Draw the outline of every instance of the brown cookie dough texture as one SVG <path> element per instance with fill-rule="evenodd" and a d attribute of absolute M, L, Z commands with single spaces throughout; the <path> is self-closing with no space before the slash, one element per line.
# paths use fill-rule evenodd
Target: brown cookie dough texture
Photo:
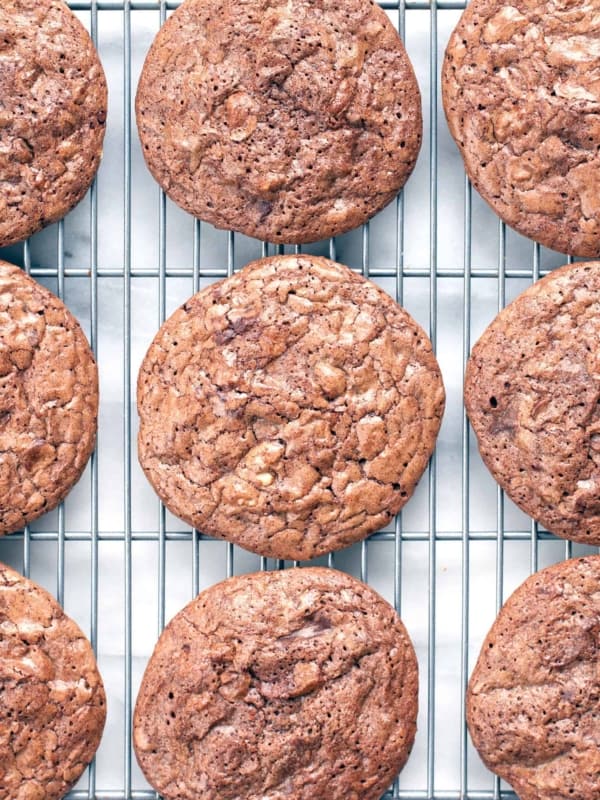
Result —
<path fill-rule="evenodd" d="M 600 556 L 590 556 L 560 563 L 533 575 L 509 598 L 487 636 L 471 678 L 467 695 L 467 720 L 474 745 L 489 768 L 512 785 L 521 800 L 596 800 L 600 794 L 600 720 L 598 714 L 598 651 L 600 608 Z"/>
<path fill-rule="evenodd" d="M 57 0 L 3 0 L 0 4 L 0 247 L 23 240 L 45 226 L 60 219 L 82 199 L 92 181 L 100 163 L 107 108 L 107 87 L 100 61 L 86 30 L 64 3 Z"/>
<path fill-rule="evenodd" d="M 90 644 L 74 621 L 67 617 L 59 605 L 44 589 L 0 563 L 0 747 L 0 800 L 58 800 L 75 784 L 94 755 L 100 742 L 106 715 L 105 693 Z"/>
<path fill-rule="evenodd" d="M 148 167 L 167 194 L 186 211 L 221 228 L 232 229 L 268 241 L 297 243 L 319 240 L 359 226 L 393 199 L 413 170 L 422 139 L 421 98 L 414 73 L 401 41 L 385 13 L 372 0 L 186 0 L 160 30 L 146 60 L 137 92 L 137 123 Z"/>
<path fill-rule="evenodd" d="M 94 447 L 97 426 L 98 392 L 97 368 L 87 341 L 78 323 L 61 301 L 15 266 L 0 261 L 0 535 L 17 530 L 58 505 L 79 478 Z"/>
<path fill-rule="evenodd" d="M 552 249 L 582 256 L 598 256 L 600 252 L 600 75 L 600 3 L 596 0 L 510 0 L 474 0 L 468 6 L 450 40 L 443 68 L 443 99 L 450 130 L 461 151 L 470 180 L 496 213 L 517 231 Z"/>
<path fill-rule="evenodd" d="M 276 256 L 251 263 L 240 272 L 198 293 L 170 317 L 159 331 L 144 360 L 138 377 L 139 455 L 141 465 L 158 494 L 173 513 L 208 534 L 233 541 L 250 550 L 272 557 L 305 559 L 350 545 L 387 524 L 409 498 L 433 450 L 443 413 L 444 393 L 439 367 L 426 334 L 408 314 L 377 286 L 345 267 L 320 257 L 303 256 Z"/>
<path fill-rule="evenodd" d="M 160 638 L 143 679 L 134 715 L 134 743 L 138 761 L 149 782 L 168 800 L 323 800 L 378 800 L 408 758 L 416 731 L 418 676 L 416 657 L 409 637 L 394 609 L 368 586 L 347 575 L 330 569 L 313 568 L 247 575 L 229 579 L 203 592 L 174 618 Z"/>
<path fill-rule="evenodd" d="M 600 263 L 590 262 L 560 268 L 534 284 L 498 315 L 474 347 L 465 377 L 465 404 L 484 461 L 500 485 L 521 508 L 558 536 L 590 544 L 600 544 L 600 291 Z"/>

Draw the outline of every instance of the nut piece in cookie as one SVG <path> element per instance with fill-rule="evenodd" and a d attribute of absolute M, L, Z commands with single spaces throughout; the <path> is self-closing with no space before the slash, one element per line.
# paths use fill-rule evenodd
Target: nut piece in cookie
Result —
<path fill-rule="evenodd" d="M 589 544 L 600 544 L 600 306 L 600 262 L 589 262 L 566 266 L 551 273 L 525 291 L 497 316 L 474 347 L 467 368 L 465 380 L 465 405 L 477 438 L 481 455 L 492 474 L 513 501 L 550 531 L 561 537 Z"/>
<path fill-rule="evenodd" d="M 2 701 L 0 705 L 0 800 L 60 800 L 77 781 L 95 754 L 101 739 L 106 715 L 106 700 L 103 685 L 90 644 L 74 621 L 69 618 L 51 595 L 39 586 L 0 563 L 0 668 Z"/>
<path fill-rule="evenodd" d="M 385 13 L 371 0 L 235 0 L 186 0 L 160 30 L 147 57 L 139 83 L 136 102 L 137 125 L 148 167 L 168 196 L 188 212 L 220 228 L 233 229 L 265 241 L 297 243 L 324 239 L 359 226 L 393 199 L 412 172 L 422 140 L 421 98 L 413 69 L 398 35 Z"/>
<path fill-rule="evenodd" d="M 442 74 L 443 101 L 450 130 L 462 154 L 469 179 L 495 212 L 518 232 L 557 251 L 582 256 L 600 256 L 600 113 L 600 66 L 598 0 L 575 0 L 555 3 L 548 0 L 473 0 L 464 12 L 448 44 Z"/>
<path fill-rule="evenodd" d="M 57 506 L 81 476 L 95 444 L 98 407 L 98 374 L 93 355 L 78 322 L 58 298 L 15 266 L 0 261 L 0 535 L 15 531 Z"/>
<path fill-rule="evenodd" d="M 107 85 L 102 67 L 89 35 L 77 18 L 61 0 L 1 0 L 0 10 L 0 247 L 25 239 L 43 227 L 60 219 L 82 199 L 92 181 L 100 163 L 107 111 Z"/>
<path fill-rule="evenodd" d="M 443 380 L 428 337 L 411 316 L 376 285 L 343 266 L 320 257 L 303 256 L 276 256 L 252 262 L 235 275 L 201 291 L 174 313 L 159 330 L 142 364 L 138 379 L 139 461 L 157 493 L 173 513 L 208 534 L 234 542 L 257 553 L 277 558 L 306 559 L 348 546 L 386 525 L 411 496 L 434 448 L 444 407 Z"/>
<path fill-rule="evenodd" d="M 418 697 L 418 667 L 412 643 L 395 610 L 368 586 L 349 576 L 331 569 L 311 568 L 252 574 L 231 578 L 206 590 L 175 616 L 163 633 L 147 666 L 136 703 L 133 738 L 137 759 L 147 779 L 166 800 L 278 800 L 287 796 L 296 800 L 378 800 L 408 759 L 415 735 Z"/>
<path fill-rule="evenodd" d="M 600 627 L 600 556 L 589 556 L 556 564 L 531 576 L 512 595 L 501 610 L 484 643 L 469 684 L 466 701 L 468 727 L 475 746 L 488 768 L 511 784 L 521 800 L 596 800 L 600 792 L 598 741 L 600 726 L 598 715 L 598 647 Z"/>

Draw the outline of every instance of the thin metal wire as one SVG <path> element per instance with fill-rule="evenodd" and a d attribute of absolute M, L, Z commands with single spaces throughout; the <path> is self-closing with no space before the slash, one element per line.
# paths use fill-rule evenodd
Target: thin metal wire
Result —
<path fill-rule="evenodd" d="M 156 793 L 150 790 L 136 790 L 127 795 L 127 800 L 156 800 Z M 427 800 L 427 793 L 423 791 L 417 791 L 401 790 L 397 796 L 403 800 Z M 109 790 L 96 793 L 95 800 L 123 800 L 123 793 L 117 790 Z M 436 800 L 462 800 L 458 790 L 445 790 L 436 792 Z M 493 800 L 493 792 L 485 791 L 475 791 L 470 793 L 469 800 Z M 65 800 L 87 800 L 88 796 L 87 792 L 78 790 L 65 794 Z M 500 800 L 519 800 L 514 792 L 503 791 L 500 796 Z M 390 790 L 383 795 L 381 800 L 395 800 L 396 795 Z"/>
<path fill-rule="evenodd" d="M 404 296 L 404 224 L 405 220 L 404 213 L 404 191 L 401 191 L 396 200 L 396 243 L 395 254 L 396 260 L 395 291 L 396 301 L 402 305 Z M 394 589 L 394 606 L 399 616 L 402 616 L 402 577 L 403 559 L 402 536 L 403 527 L 402 516 L 402 510 L 397 514 L 394 524 L 394 571 L 393 575 Z M 398 32 L 404 43 L 406 35 L 406 0 L 398 0 Z M 398 800 L 400 796 L 400 775 L 395 780 L 392 788 L 393 800 Z"/>
<path fill-rule="evenodd" d="M 193 220 L 193 253 L 192 294 L 197 293 L 200 289 L 200 272 L 201 250 L 201 224 L 199 220 Z M 192 534 L 192 597 L 194 597 L 199 593 L 200 585 L 200 537 L 198 529 L 193 529 Z"/>
<path fill-rule="evenodd" d="M 432 537 L 432 532 L 429 528 L 425 530 L 402 530 L 401 541 L 420 541 L 429 542 Z M 531 532 L 529 528 L 525 530 L 501 529 L 505 541 L 531 541 Z M 463 541 L 463 529 L 451 531 L 446 530 L 440 531 L 436 530 L 433 535 L 436 542 Z M 497 529 L 469 531 L 469 541 L 498 541 Z M 132 542 L 158 541 L 159 535 L 157 530 L 136 530 L 131 532 L 130 538 Z M 93 539 L 90 531 L 81 531 L 74 530 L 65 532 L 65 542 L 89 542 Z M 166 541 L 191 541 L 194 535 L 192 531 L 165 530 Z M 37 531 L 28 533 L 30 541 L 58 541 L 58 531 Z M 121 542 L 125 539 L 123 531 L 112 531 L 105 530 L 97 532 L 99 542 L 117 541 Z M 369 542 L 388 541 L 396 541 L 396 531 L 384 531 L 373 533 L 369 538 Z M 545 531 L 538 531 L 539 541 L 559 541 L 556 536 Z M 10 541 L 23 541 L 25 537 L 22 531 L 10 535 Z M 199 541 L 219 541 L 213 537 L 198 532 Z"/>
<path fill-rule="evenodd" d="M 31 559 L 31 549 L 30 526 L 26 524 L 23 534 L 23 575 L 28 578 L 30 577 Z M 27 239 L 23 246 L 23 255 L 24 269 L 27 275 L 32 275 L 31 262 L 31 250 L 30 243 Z"/>
<path fill-rule="evenodd" d="M 438 267 L 433 270 L 427 265 L 413 265 L 404 269 L 404 277 L 428 278 L 432 275 L 438 278 L 451 278 L 462 279 L 464 275 L 462 268 L 450 267 Z M 371 268 L 369 274 L 371 278 L 395 278 L 397 274 L 397 267 L 393 265 Z M 159 278 L 158 268 L 130 268 L 129 275 L 130 279 Z M 194 273 L 193 267 L 167 267 L 166 278 L 192 278 Z M 499 275 L 496 266 L 472 268 L 471 277 L 497 279 Z M 532 268 L 513 268 L 504 270 L 503 275 L 507 278 L 517 278 L 532 279 Z M 208 266 L 202 268 L 202 278 L 227 278 L 227 269 L 222 267 Z M 34 278 L 47 277 L 57 277 L 55 268 L 36 266 L 29 271 Z M 124 278 L 124 270 L 115 268 L 102 268 L 97 271 L 100 278 Z M 65 269 L 65 277 L 89 277 L 89 267 L 69 267 Z M 329 258 L 336 260 L 336 245 L 333 238 L 329 243 Z M 550 267 L 539 270 L 539 278 L 551 273 Z M 262 257 L 268 254 L 268 244 L 262 244 Z M 283 252 L 281 244 L 278 252 Z"/>
<path fill-rule="evenodd" d="M 499 485 L 496 490 L 497 498 L 497 520 L 496 543 L 496 612 L 500 610 L 503 602 L 504 584 L 504 542 L 506 537 L 504 530 L 504 494 Z M 504 308 L 506 301 L 506 225 L 500 221 L 499 226 L 498 273 L 497 298 L 497 308 L 500 312 Z M 493 776 L 493 792 L 494 800 L 499 800 L 501 793 L 500 778 Z"/>
<path fill-rule="evenodd" d="M 460 677 L 463 696 L 466 692 L 468 680 L 469 612 L 470 545 L 469 532 L 470 467 L 469 450 L 469 424 L 466 412 L 463 407 L 462 428 L 462 523 L 463 528 L 461 590 L 461 654 Z M 472 190 L 470 182 L 465 178 L 464 263 L 463 302 L 463 371 L 466 367 L 470 352 L 471 308 L 471 270 L 472 252 L 471 248 L 472 220 Z M 467 751 L 468 736 L 465 705 L 461 704 L 460 774 L 460 795 L 462 799 L 468 795 L 468 774 Z"/>
<path fill-rule="evenodd" d="M 166 275 L 167 253 L 167 207 L 166 196 L 163 190 L 159 188 L 159 218 L 158 222 L 159 236 L 159 256 L 158 319 L 158 328 L 164 323 L 166 316 Z M 166 522 L 166 510 L 164 505 L 159 499 L 159 526 L 158 557 L 158 617 L 157 621 L 158 633 L 162 632 L 165 625 L 166 586 L 166 540 L 165 536 Z M 159 22 L 160 26 L 165 23 L 167 12 L 165 0 L 161 0 L 159 11 Z"/>
<path fill-rule="evenodd" d="M 135 11 L 157 11 L 162 0 L 124 0 L 97 0 L 98 9 L 105 11 L 122 11 L 126 8 Z M 459 10 L 466 8 L 466 0 L 438 0 L 437 8 L 447 10 Z M 406 0 L 405 8 L 409 10 L 430 10 L 430 0 Z M 73 11 L 89 11 L 92 0 L 69 0 L 68 4 Z M 397 9 L 397 0 L 379 0 L 378 4 L 385 9 L 393 10 Z M 166 4 L 167 10 L 174 10 L 180 6 L 183 0 L 169 0 Z"/>
<path fill-rule="evenodd" d="M 427 668 L 427 798 L 433 798 L 435 791 L 435 765 L 436 675 L 435 647 L 436 643 L 436 504 L 436 456 L 435 451 L 429 464 L 428 487 L 428 507 L 430 531 L 428 562 L 428 645 Z M 430 231 L 430 276 L 429 281 L 430 303 L 430 337 L 435 351 L 437 340 L 437 186 L 438 174 L 437 149 L 437 0 L 432 0 L 430 8 L 430 26 L 429 55 L 430 64 L 429 81 L 429 127 Z"/>
<path fill-rule="evenodd" d="M 65 511 L 64 502 L 61 502 L 58 507 L 58 525 L 57 556 L 56 597 L 60 605 L 64 605 L 65 559 Z M 63 219 L 58 223 L 57 250 L 57 294 L 60 299 L 64 301 L 65 285 L 65 259 L 64 232 L 65 224 Z"/>
<path fill-rule="evenodd" d="M 538 568 L 538 525 L 536 521 L 531 519 L 531 534 L 530 557 L 530 570 L 533 574 Z M 532 283 L 540 279 L 540 261 L 541 249 L 539 244 L 535 243 L 533 246 L 533 258 L 532 279 Z"/>
<path fill-rule="evenodd" d="M 90 485 L 91 489 L 90 510 L 90 641 L 94 654 L 98 654 L 98 617 L 99 613 L 98 596 L 99 583 L 98 518 L 99 507 L 98 502 L 99 493 L 98 470 L 98 440 L 90 461 Z M 97 182 L 94 179 L 90 192 L 90 345 L 94 356 L 98 362 L 98 208 Z M 94 46 L 98 46 L 98 17 L 97 0 L 93 1 L 90 16 L 90 34 Z M 96 757 L 91 762 L 88 772 L 88 800 L 93 800 L 96 794 Z M 98 439 L 102 436 L 98 432 Z"/>
<path fill-rule="evenodd" d="M 125 573 L 124 712 L 123 748 L 124 754 L 124 793 L 126 798 L 131 797 L 132 783 L 132 566 L 132 503 L 131 490 L 132 462 L 131 427 L 131 275 L 132 231 L 132 176 L 131 159 L 132 137 L 132 111 L 131 107 L 132 87 L 131 44 L 132 30 L 130 0 L 125 0 L 123 19 L 123 87 L 124 109 L 124 237 L 123 332 L 124 362 L 123 389 L 124 412 L 123 427 L 124 477 L 124 549 Z"/>

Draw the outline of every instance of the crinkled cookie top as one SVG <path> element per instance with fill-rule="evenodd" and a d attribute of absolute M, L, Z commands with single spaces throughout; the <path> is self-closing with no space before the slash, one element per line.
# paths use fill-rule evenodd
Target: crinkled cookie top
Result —
<path fill-rule="evenodd" d="M 298 800 L 378 800 L 408 758 L 416 730 L 418 678 L 416 657 L 410 639 L 394 609 L 365 584 L 334 570 L 309 568 L 234 577 L 205 591 L 174 618 L 160 638 L 142 681 L 134 717 L 134 744 L 138 760 L 149 782 L 168 800 L 281 800 L 288 797 Z"/>
<path fill-rule="evenodd" d="M 86 30 L 64 3 L 59 0 L 3 0 L 0 4 L 0 247 L 25 239 L 46 225 L 59 220 L 82 199 L 97 171 L 101 157 L 107 109 L 107 85 L 100 61 Z"/>
<path fill-rule="evenodd" d="M 13 532 L 58 505 L 81 475 L 94 447 L 98 412 L 98 379 L 97 368 L 88 343 L 77 321 L 59 299 L 15 266 L 0 261 L 0 534 Z"/>
<path fill-rule="evenodd" d="M 165 322 L 144 359 L 138 379 L 139 457 L 147 476 L 170 511 L 208 534 L 234 541 L 250 550 L 274 557 L 305 559 L 349 545 L 387 524 L 411 495 L 435 445 L 444 405 L 444 391 L 440 371 L 427 336 L 410 315 L 374 284 L 345 267 L 322 258 L 306 256 L 279 256 L 253 262 L 239 273 L 196 294 Z"/>
<path fill-rule="evenodd" d="M 598 647 L 600 628 L 600 556 L 589 556 L 560 563 L 532 575 L 506 602 L 487 637 L 470 680 L 467 698 L 467 719 L 473 743 L 489 768 L 512 785 L 521 800 L 596 800 L 600 792 L 600 756 L 597 743 L 600 737 L 600 720 L 598 716 Z"/>
<path fill-rule="evenodd" d="M 221 228 L 230 228 L 267 241 L 303 242 L 321 239 L 359 226 L 392 199 L 412 173 L 422 139 L 421 100 L 416 78 L 401 41 L 385 13 L 372 0 L 239 0 L 186 0 L 160 30 L 147 57 L 137 92 L 137 123 L 148 167 L 170 197 L 190 213 Z"/>
<path fill-rule="evenodd" d="M 480 452 L 488 468 L 514 502 L 553 533 L 566 538 L 590 544 L 600 543 L 600 262 L 589 262 L 562 267 L 530 287 L 497 316 L 474 347 L 465 377 L 465 401 L 468 414 L 478 439 Z"/>
<path fill-rule="evenodd" d="M 4 565 L 0 565 L 0 753 L 0 800 L 59 800 L 76 782 L 93 757 L 100 742 L 106 715 L 105 693 L 90 644 L 78 627 L 46 591 Z"/>
<path fill-rule="evenodd" d="M 600 57 L 600 0 L 472 0 L 449 41 L 443 71 L 443 99 L 449 126 L 465 160 L 466 170 L 475 187 L 503 220 L 521 233 L 555 250 L 582 256 L 600 256 Z"/>

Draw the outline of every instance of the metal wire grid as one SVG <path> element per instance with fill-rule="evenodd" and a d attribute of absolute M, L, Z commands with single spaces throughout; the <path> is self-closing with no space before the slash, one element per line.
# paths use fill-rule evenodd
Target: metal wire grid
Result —
<path fill-rule="evenodd" d="M 232 233 L 219 237 L 217 257 L 203 258 L 203 243 L 215 234 L 196 221 L 185 223 L 193 228 L 191 260 L 184 264 L 170 256 L 167 222 L 172 211 L 163 194 L 159 195 L 157 225 L 148 221 L 158 244 L 155 266 L 135 266 L 132 251 L 140 236 L 134 220 L 132 152 L 138 146 L 133 127 L 131 100 L 134 89 L 132 45 L 140 12 L 153 12 L 157 27 L 179 3 L 162 0 L 71 0 L 70 5 L 88 25 L 94 42 L 99 43 L 100 14 L 117 14 L 121 37 L 113 44 L 119 64 L 120 84 L 110 87 L 122 100 L 121 120 L 109 116 L 109 126 L 122 125 L 122 159 L 120 171 L 109 178 L 120 185 L 122 264 L 115 266 L 100 259 L 100 234 L 109 236 L 95 183 L 79 215 L 86 215 L 83 256 L 78 263 L 69 255 L 69 222 L 63 222 L 19 248 L 3 253 L 65 297 L 71 285 L 88 314 L 83 321 L 103 374 L 103 347 L 99 347 L 99 327 L 108 307 L 102 297 L 103 287 L 116 283 L 121 297 L 120 326 L 112 332 L 111 348 L 120 348 L 122 367 L 120 382 L 122 403 L 119 418 L 122 474 L 111 479 L 122 486 L 121 526 L 106 529 L 99 524 L 108 480 L 100 481 L 99 461 L 103 456 L 103 429 L 83 483 L 58 511 L 32 527 L 0 541 L 0 557 L 29 575 L 35 561 L 41 578 L 63 604 L 74 574 L 67 579 L 69 552 L 84 545 L 84 584 L 68 611 L 77 617 L 89 636 L 103 668 L 103 648 L 99 646 L 99 629 L 109 621 L 100 584 L 107 569 L 119 573 L 122 638 L 118 646 L 120 676 L 116 700 L 118 719 L 98 751 L 100 760 L 109 739 L 116 735 L 123 756 L 116 765 L 105 765 L 106 780 L 99 780 L 95 763 L 89 769 L 86 782 L 67 796 L 72 799 L 140 800 L 157 796 L 140 785 L 131 750 L 131 715 L 135 696 L 133 668 L 136 620 L 146 622 L 134 592 L 134 577 L 140 564 L 138 546 L 151 547 L 156 560 L 155 615 L 150 623 L 152 640 L 178 606 L 166 573 L 176 546 L 184 546 L 191 579 L 188 596 L 196 595 L 213 567 L 202 546 L 212 546 L 227 576 L 253 568 L 282 568 L 287 565 L 262 558 L 254 563 L 241 550 L 181 527 L 159 505 L 154 526 L 134 526 L 136 475 L 134 389 L 136 373 L 133 352 L 135 318 L 132 297 L 138 282 L 149 281 L 155 291 L 158 312 L 151 317 L 154 328 L 163 322 L 174 300 L 169 291 L 170 281 L 185 279 L 185 295 L 197 290 L 204 281 L 230 275 L 239 264 L 238 249 L 245 253 L 248 242 Z M 473 642 L 472 627 L 480 596 L 473 591 L 484 579 L 493 595 L 493 613 L 518 579 L 507 580 L 507 548 L 518 545 L 528 548 L 526 571 L 535 571 L 541 562 L 568 557 L 584 548 L 561 542 L 514 514 L 499 489 L 495 489 L 491 526 L 472 525 L 481 484 L 473 479 L 475 462 L 479 463 L 462 406 L 459 382 L 447 392 L 455 407 L 450 446 L 460 481 L 459 525 L 445 524 L 437 495 L 449 479 L 448 470 L 440 472 L 435 454 L 420 487 L 424 525 L 406 525 L 409 508 L 392 526 L 345 553 L 328 556 L 324 563 L 353 571 L 363 580 L 369 580 L 372 556 L 384 546 L 392 561 L 384 585 L 377 584 L 402 614 L 406 605 L 405 586 L 415 568 L 416 545 L 427 582 L 421 598 L 421 631 L 409 630 L 420 638 L 421 712 L 418 746 L 409 762 L 422 758 L 421 772 L 407 774 L 409 766 L 385 797 L 421 800 L 492 800 L 511 793 L 490 777 L 484 778 L 468 742 L 462 698 L 481 638 Z M 440 116 L 438 82 L 440 50 L 457 15 L 446 19 L 446 14 L 464 8 L 460 0 L 403 0 L 381 4 L 394 13 L 401 36 L 406 36 L 407 12 L 427 15 L 428 68 L 425 74 L 427 164 L 423 172 L 428 190 L 427 204 L 417 210 L 428 245 L 414 258 L 407 258 L 407 229 L 412 208 L 409 191 L 400 195 L 386 218 L 386 232 L 393 240 L 393 263 L 372 258 L 378 244 L 368 223 L 350 242 L 361 273 L 383 283 L 401 304 L 405 300 L 409 278 L 418 280 L 431 340 L 438 345 L 439 312 L 446 300 L 447 279 L 460 287 L 460 302 L 449 347 L 455 354 L 454 372 L 464 370 L 473 337 L 476 284 L 494 288 L 496 310 L 505 306 L 509 281 L 532 281 L 562 261 L 538 246 L 519 243 L 514 261 L 507 252 L 515 237 L 482 208 L 463 175 L 451 188 L 463 206 L 458 211 L 462 258 L 440 256 L 440 199 L 448 187 L 440 178 L 440 137 L 444 150 L 449 139 Z M 444 698 L 437 689 L 441 666 L 436 661 L 442 580 L 439 561 L 443 547 L 457 558 L 452 584 L 441 599 L 454 598 L 459 614 L 450 674 L 458 701 L 453 715 L 444 714 Z M 449 784 L 441 784 L 436 774 L 446 741 L 458 743 L 458 768 Z M 474 242 L 494 226 L 496 263 L 473 258 Z M 68 525 L 66 510 L 76 504 L 89 508 L 88 524 Z M 349 247 L 333 239 L 320 251 L 343 261 Z M 484 544 L 493 551 L 480 577 L 481 560 L 473 549 Z M 102 571 L 100 549 L 113 543 L 120 547 L 110 550 Z M 284 251 L 264 244 L 256 255 Z M 478 638 L 490 622 L 489 617 L 477 625 Z M 445 33 L 437 35 L 442 19 Z"/>

